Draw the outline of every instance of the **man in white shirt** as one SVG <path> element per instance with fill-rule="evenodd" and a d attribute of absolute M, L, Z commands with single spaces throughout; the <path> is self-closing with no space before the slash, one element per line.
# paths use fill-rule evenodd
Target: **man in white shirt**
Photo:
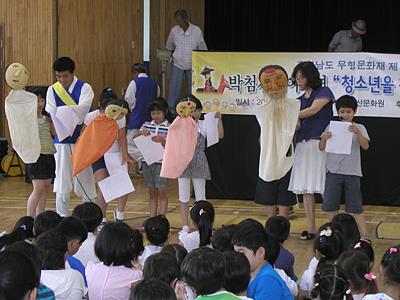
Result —
<path fill-rule="evenodd" d="M 53 69 L 56 76 L 57 82 L 48 88 L 46 99 L 46 112 L 50 112 L 60 107 L 67 106 L 72 109 L 71 113 L 77 117 L 78 123 L 72 135 L 60 141 L 57 136 L 55 139 L 56 152 L 55 156 L 56 166 L 56 177 L 54 183 L 54 191 L 56 194 L 56 203 L 57 213 L 63 217 L 68 216 L 68 208 L 70 196 L 73 186 L 75 193 L 85 201 L 95 200 L 96 194 L 92 169 L 88 168 L 72 178 L 72 165 L 71 156 L 74 145 L 79 137 L 83 121 L 91 107 L 94 95 L 92 88 L 89 84 L 80 80 L 74 75 L 75 67 L 74 61 L 68 57 L 59 57 L 53 64 Z"/>
<path fill-rule="evenodd" d="M 172 76 L 170 83 L 168 97 L 168 101 L 171 113 L 174 113 L 176 101 L 180 95 L 183 77 L 185 74 L 188 91 L 188 93 L 191 93 L 192 59 L 192 50 L 208 50 L 204 40 L 203 35 L 199 27 L 188 22 L 187 11 L 179 9 L 175 13 L 175 17 L 177 24 L 171 30 L 165 47 L 173 52 L 173 59 L 174 63 Z"/>
<path fill-rule="evenodd" d="M 361 35 L 364 35 L 366 32 L 366 25 L 365 21 L 361 20 L 357 20 L 352 23 L 352 28 L 349 30 L 342 30 L 337 32 L 332 39 L 330 43 L 328 48 L 328 52 L 362 52 L 362 42 Z"/>

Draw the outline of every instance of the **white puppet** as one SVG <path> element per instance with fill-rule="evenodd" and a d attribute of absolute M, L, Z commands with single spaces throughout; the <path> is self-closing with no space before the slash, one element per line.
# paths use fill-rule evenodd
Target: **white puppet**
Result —
<path fill-rule="evenodd" d="M 5 100 L 5 112 L 7 119 L 13 148 L 24 162 L 25 163 L 35 163 L 40 155 L 41 147 L 37 119 L 37 96 L 24 90 L 29 78 L 28 72 L 25 66 L 20 63 L 15 62 L 8 66 L 5 74 L 6 82 L 12 89 Z"/>

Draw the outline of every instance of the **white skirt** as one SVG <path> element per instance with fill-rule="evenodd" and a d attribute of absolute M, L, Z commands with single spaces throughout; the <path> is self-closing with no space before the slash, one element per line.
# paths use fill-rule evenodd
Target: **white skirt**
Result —
<path fill-rule="evenodd" d="M 296 194 L 311 194 L 315 193 L 322 194 L 324 193 L 326 170 L 326 155 L 325 151 L 319 151 L 319 140 L 309 140 L 296 144 L 294 164 L 292 168 L 291 176 L 289 186 L 289 190 Z"/>

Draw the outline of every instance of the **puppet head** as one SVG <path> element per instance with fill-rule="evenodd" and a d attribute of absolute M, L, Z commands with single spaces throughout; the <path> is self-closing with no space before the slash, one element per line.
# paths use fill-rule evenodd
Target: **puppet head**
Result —
<path fill-rule="evenodd" d="M 187 97 L 187 100 L 181 102 L 177 104 L 176 109 L 177 114 L 181 117 L 190 117 L 196 108 L 196 104 L 192 101 L 191 101 L 190 97 Z"/>
<path fill-rule="evenodd" d="M 108 101 L 106 108 L 105 109 L 105 114 L 108 119 L 115 120 L 115 121 L 119 120 L 123 118 L 127 115 L 128 111 L 129 110 L 125 107 L 126 105 L 123 100 L 115 99 Z"/>
<path fill-rule="evenodd" d="M 19 90 L 24 88 L 28 82 L 29 76 L 28 72 L 26 68 L 23 64 L 15 62 L 9 65 L 6 70 L 5 77 L 7 84 L 13 89 Z"/>
<path fill-rule="evenodd" d="M 288 83 L 288 76 L 285 70 L 281 66 L 275 65 L 270 65 L 261 69 L 259 74 L 259 78 L 260 84 L 265 94 L 269 96 L 272 99 L 277 100 L 281 99 L 285 97 L 287 93 Z"/>

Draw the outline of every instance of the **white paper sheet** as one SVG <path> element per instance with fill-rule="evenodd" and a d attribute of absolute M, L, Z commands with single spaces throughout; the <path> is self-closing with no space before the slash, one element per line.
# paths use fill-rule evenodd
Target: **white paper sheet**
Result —
<path fill-rule="evenodd" d="M 98 183 L 100 189 L 102 193 L 106 203 L 107 203 L 122 196 L 130 193 L 135 191 L 134 187 L 128 173 L 122 172 L 110 176 L 99 182 Z"/>
<path fill-rule="evenodd" d="M 215 112 L 211 112 L 206 114 L 205 114 L 204 118 L 205 122 L 207 137 L 207 147 L 209 147 L 219 142 L 218 125 L 219 118 L 215 118 Z"/>
<path fill-rule="evenodd" d="M 152 134 L 148 136 L 141 135 L 135 138 L 134 141 L 137 147 L 141 153 L 144 159 L 148 165 L 158 162 L 163 159 L 164 153 L 164 149 L 161 143 L 154 142 L 151 138 L 155 136 L 156 135 Z"/>
<path fill-rule="evenodd" d="M 122 164 L 122 156 L 120 152 L 107 152 L 104 154 L 104 158 L 107 170 L 110 176 L 111 175 L 112 175 L 120 173 L 128 173 L 128 168 L 127 163 Z"/>
<path fill-rule="evenodd" d="M 331 121 L 328 130 L 332 133 L 332 137 L 327 140 L 325 151 L 330 153 L 341 154 L 345 154 L 349 155 L 351 152 L 351 147 L 352 143 L 353 133 L 349 131 L 350 122 L 335 121 Z"/>
<path fill-rule="evenodd" d="M 68 137 L 72 136 L 75 129 L 79 122 L 79 118 L 73 110 L 73 109 L 68 106 L 60 106 L 62 107 L 57 107 L 53 109 L 49 112 L 51 116 L 59 141 L 61 141 Z"/>

